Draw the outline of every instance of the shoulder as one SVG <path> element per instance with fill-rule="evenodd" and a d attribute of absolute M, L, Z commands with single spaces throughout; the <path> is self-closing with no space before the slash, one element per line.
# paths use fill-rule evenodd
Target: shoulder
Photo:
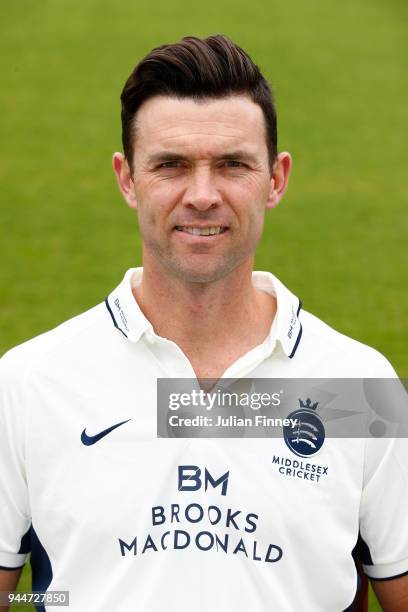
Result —
<path fill-rule="evenodd" d="M 11 349 L 3 355 L 0 361 L 0 374 L 2 379 L 14 375 L 21 379 L 28 370 L 35 365 L 48 360 L 52 360 L 62 354 L 68 355 L 78 353 L 81 346 L 91 345 L 99 336 L 102 328 L 107 327 L 103 324 L 109 315 L 103 302 L 94 307 L 62 323 L 55 328 L 39 335 Z"/>
<path fill-rule="evenodd" d="M 320 319 L 309 312 L 301 310 L 299 316 L 302 326 L 302 339 L 299 346 L 299 353 L 314 362 L 318 361 L 323 369 L 337 370 L 336 375 L 343 376 L 380 377 L 387 378 L 396 376 L 395 371 L 387 358 L 374 348 L 345 335 L 331 327 Z"/>

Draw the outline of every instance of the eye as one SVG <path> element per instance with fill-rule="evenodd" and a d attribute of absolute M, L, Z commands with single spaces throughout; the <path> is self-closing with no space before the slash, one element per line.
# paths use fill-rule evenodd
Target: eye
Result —
<path fill-rule="evenodd" d="M 169 161 L 161 163 L 158 167 L 160 169 L 177 168 L 182 166 L 182 162 L 178 160 L 173 160 L 175 161 Z"/>
<path fill-rule="evenodd" d="M 224 166 L 230 168 L 241 168 L 245 167 L 245 164 L 243 162 L 236 160 L 225 160 L 223 163 Z"/>

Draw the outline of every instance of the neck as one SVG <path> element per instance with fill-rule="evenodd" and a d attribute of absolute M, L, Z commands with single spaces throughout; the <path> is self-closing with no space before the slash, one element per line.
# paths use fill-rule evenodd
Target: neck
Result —
<path fill-rule="evenodd" d="M 207 350 L 213 355 L 218 351 L 241 354 L 261 343 L 268 333 L 276 311 L 276 300 L 270 295 L 257 289 L 252 282 L 252 271 L 253 259 L 243 263 L 222 279 L 209 283 L 193 283 L 169 276 L 168 272 L 145 265 L 141 284 L 132 291 L 142 311 L 153 326 L 156 334 L 176 342 L 188 356 L 197 351 L 203 356 Z"/>

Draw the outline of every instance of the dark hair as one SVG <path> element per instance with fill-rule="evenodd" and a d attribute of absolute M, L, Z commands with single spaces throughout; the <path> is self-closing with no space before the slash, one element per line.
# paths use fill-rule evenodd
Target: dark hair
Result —
<path fill-rule="evenodd" d="M 179 43 L 164 45 L 153 49 L 135 68 L 127 80 L 121 95 L 122 110 L 121 114 L 122 124 L 122 139 L 125 157 L 132 169 L 133 161 L 134 118 L 138 110 L 145 101 L 157 95 L 162 95 L 201 100 L 226 97 L 232 94 L 247 94 L 262 109 L 265 121 L 269 160 L 271 168 L 277 153 L 277 139 L 276 112 L 272 92 L 268 83 L 250 57 L 238 46 L 225 36 L 215 35 L 204 39 L 193 37 L 185 37 Z"/>

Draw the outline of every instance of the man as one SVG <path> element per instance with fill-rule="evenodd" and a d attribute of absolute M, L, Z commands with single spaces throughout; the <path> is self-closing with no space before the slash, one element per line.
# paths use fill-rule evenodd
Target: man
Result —
<path fill-rule="evenodd" d="M 0 508 L 0 589 L 13 590 L 30 549 L 34 590 L 69 590 L 71 610 L 155 612 L 161 610 L 330 611 L 352 609 L 358 583 L 355 563 L 362 563 L 386 612 L 408 610 L 407 454 L 400 440 L 382 440 L 375 445 L 359 439 L 328 440 L 303 469 L 322 474 L 318 482 L 286 477 L 271 460 L 292 461 L 294 455 L 282 439 L 156 439 L 156 382 L 158 378 L 395 377 L 389 362 L 375 351 L 336 332 L 300 308 L 300 301 L 269 272 L 252 272 L 255 249 L 262 235 L 265 210 L 276 207 L 285 192 L 292 163 L 289 153 L 277 153 L 276 114 L 269 86 L 248 55 L 224 36 L 213 36 L 204 40 L 192 37 L 154 50 L 133 70 L 122 93 L 123 153 L 114 154 L 113 165 L 119 187 L 129 206 L 137 211 L 143 243 L 143 268 L 131 269 L 103 304 L 10 352 L 2 359 Z"/>

